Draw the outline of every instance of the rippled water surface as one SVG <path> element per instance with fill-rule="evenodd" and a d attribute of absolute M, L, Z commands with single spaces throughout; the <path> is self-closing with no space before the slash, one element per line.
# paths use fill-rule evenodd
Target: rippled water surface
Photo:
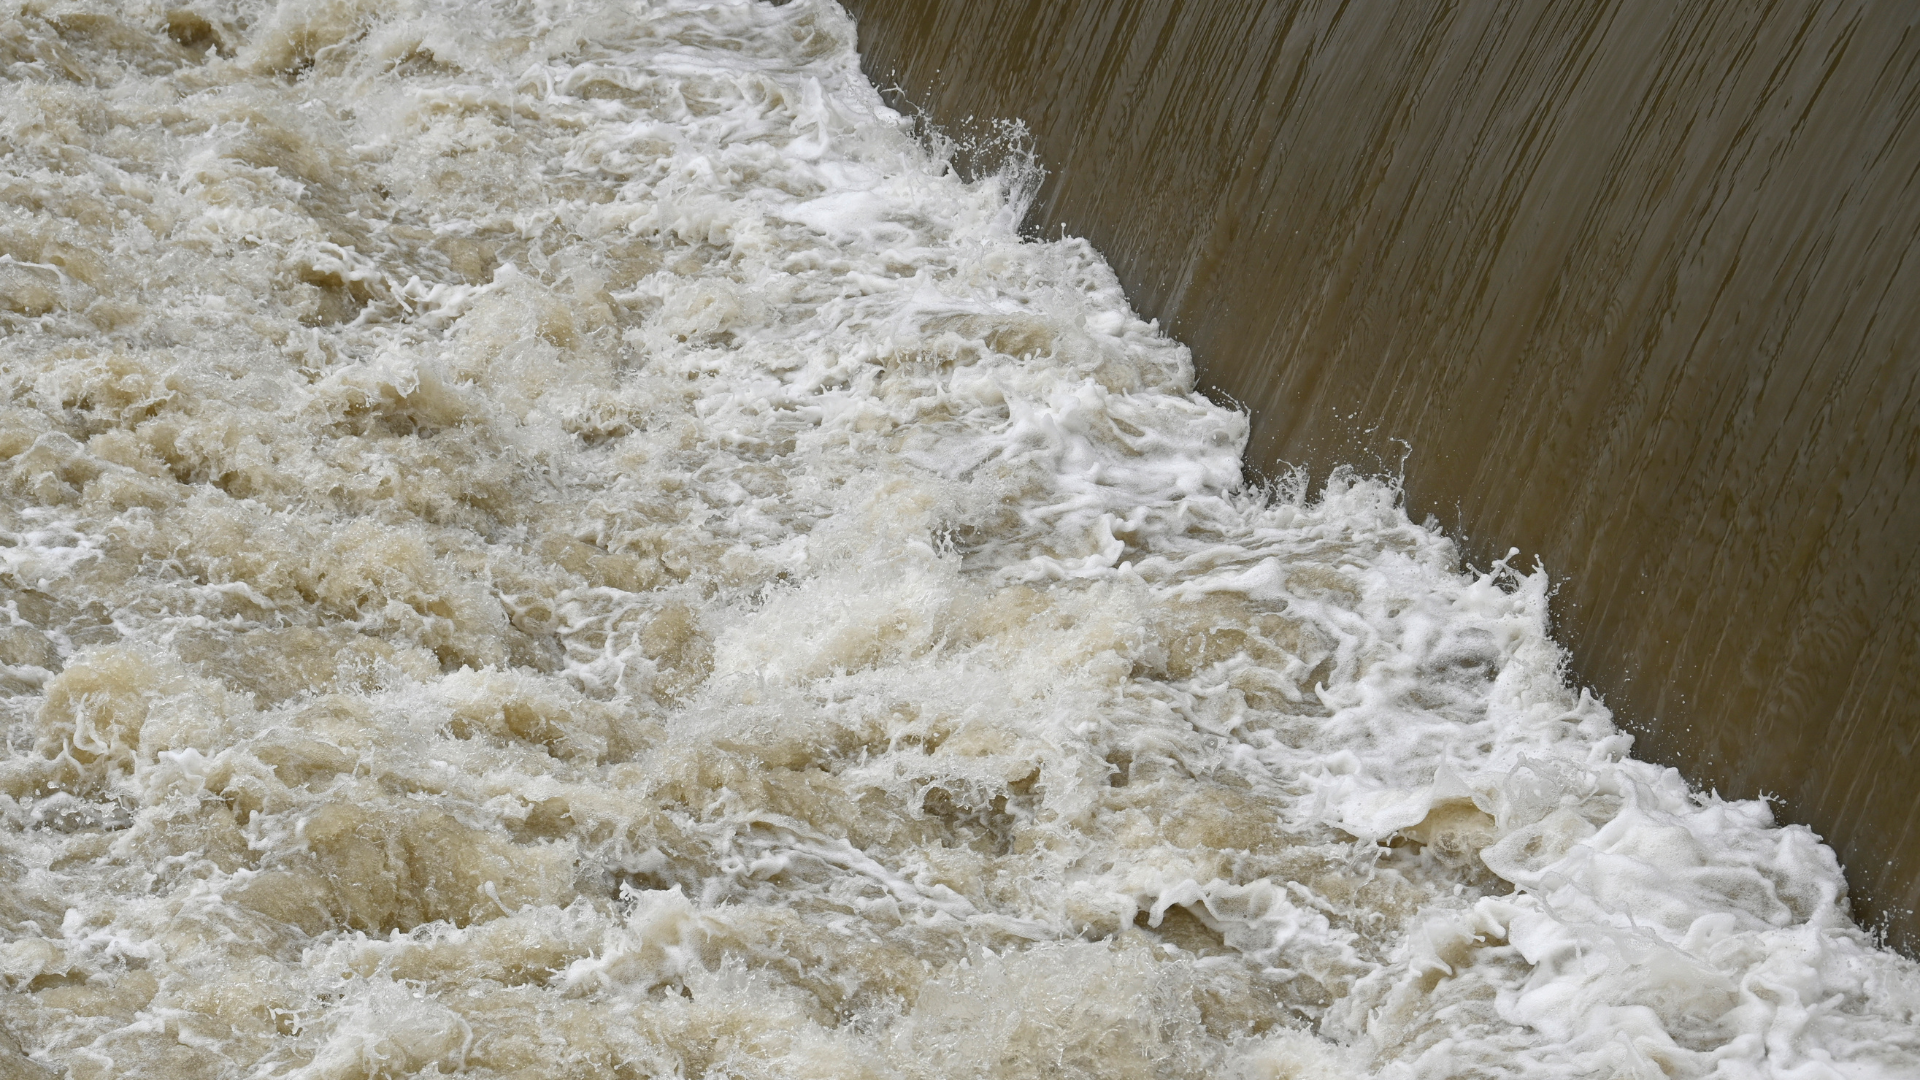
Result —
<path fill-rule="evenodd" d="M 25 4 L 0 14 L 0 481 L 0 680 L 7 736 L 0 797 L 0 1064 L 23 1077 L 728 1077 L 1913 1076 L 1920 1065 L 1920 971 L 1852 927 L 1835 858 L 1810 832 L 1636 761 L 1604 708 L 1568 684 L 1546 625 L 1546 574 L 1464 567 L 1451 540 L 1407 519 L 1392 488 L 1341 475 L 1320 495 L 1239 487 L 1245 418 L 1195 395 L 1188 351 L 1135 316 L 1102 257 L 1083 241 L 1023 242 L 1024 173 L 963 181 L 859 75 L 853 25 L 834 5 L 419 3 Z"/>
<path fill-rule="evenodd" d="M 882 87 L 965 133 L 969 117 L 1021 117 L 1047 170 L 1028 222 L 1088 237 L 1114 268 L 1133 305 L 1191 347 L 1204 392 L 1250 407 L 1249 467 L 1360 465 L 1400 474 L 1413 519 L 1432 513 L 1482 566 L 1516 545 L 1555 575 L 1554 624 L 1580 682 L 1602 695 L 1643 756 L 1734 798 L 1771 797 L 1779 817 L 1815 827 L 1847 868 L 1852 916 L 1920 957 L 1920 512 L 1920 6 L 1857 0 L 1685 4 L 1664 0 L 1440 3 L 1402 0 L 846 0 L 859 22 L 863 69 Z"/>

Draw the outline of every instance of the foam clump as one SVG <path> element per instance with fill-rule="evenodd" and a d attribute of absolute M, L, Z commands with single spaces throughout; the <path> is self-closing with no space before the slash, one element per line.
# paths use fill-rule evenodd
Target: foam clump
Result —
<path fill-rule="evenodd" d="M 1188 351 L 1133 314 L 1110 268 L 1083 240 L 1031 241 L 1017 233 L 1030 174 L 965 179 L 860 77 L 852 22 L 832 3 L 62 3 L 0 14 L 0 491 L 0 980 L 0 1067 L 24 1077 L 978 1077 L 1913 1076 L 1920 1068 L 1920 972 L 1848 921 L 1842 872 L 1816 836 L 1634 759 L 1603 705 L 1565 683 L 1542 571 L 1466 568 L 1450 539 L 1409 522 L 1391 485 L 1339 472 L 1321 492 L 1241 485 L 1245 418 L 1195 395 Z"/>

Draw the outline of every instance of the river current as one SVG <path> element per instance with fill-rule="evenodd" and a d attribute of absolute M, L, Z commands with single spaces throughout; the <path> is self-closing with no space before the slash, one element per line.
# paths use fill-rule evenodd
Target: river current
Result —
<path fill-rule="evenodd" d="M 1920 970 L 1851 923 L 1839 864 L 1813 833 L 1636 760 L 1603 704 L 1567 681 L 1541 567 L 1470 567 L 1436 524 L 1409 521 L 1392 483 L 1340 472 L 1321 490 L 1242 483 L 1246 417 L 1196 394 L 1189 351 L 1135 314 L 1102 256 L 1082 240 L 1022 237 L 1031 163 L 972 178 L 859 74 L 854 24 L 833 3 L 211 2 L 173 6 L 37 0 L 0 9 L 0 723 L 0 1072 L 33 1078 L 1144 1077 L 1912 1077 L 1920 1074 Z"/>

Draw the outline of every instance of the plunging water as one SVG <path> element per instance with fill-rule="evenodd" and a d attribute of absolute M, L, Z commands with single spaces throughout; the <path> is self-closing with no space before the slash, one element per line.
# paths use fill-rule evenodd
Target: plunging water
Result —
<path fill-rule="evenodd" d="M 1445 534 L 1408 520 L 1392 487 L 1340 473 L 1319 493 L 1241 485 L 1246 417 L 1195 394 L 1187 349 L 1135 316 L 1106 262 L 1083 240 L 1023 240 L 1023 173 L 964 180 L 859 75 L 852 22 L 828 3 L 420 4 L 27 7 L 6 23 L 0 283 L 6 720 L 0 1060 L 25 1077 L 1266 1076 L 1910 1075 L 1920 1064 L 1920 971 L 1851 925 L 1838 864 L 1812 833 L 1635 759 L 1604 708 L 1566 680 L 1541 570 L 1467 567 Z"/>

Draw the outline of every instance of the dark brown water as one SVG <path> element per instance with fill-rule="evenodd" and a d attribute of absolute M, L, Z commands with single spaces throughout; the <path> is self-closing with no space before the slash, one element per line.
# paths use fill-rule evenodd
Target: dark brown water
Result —
<path fill-rule="evenodd" d="M 1730 796 L 1777 795 L 1783 817 L 1813 823 L 1846 863 L 1857 914 L 1912 952 L 1920 930 L 1920 322 L 1920 7 L 1887 3 L 1680 4 L 1657 1 L 1498 4 L 1115 0 L 853 0 L 869 73 L 956 130 L 973 118 L 1023 118 L 1051 175 L 1034 207 L 1033 226 L 1086 234 L 1116 265 L 1137 304 L 1191 344 L 1212 385 L 1252 409 L 1254 465 L 1403 469 L 1410 509 L 1437 516 L 1485 561 L 1516 545 L 1560 577 L 1559 620 L 1579 670 L 1639 736 L 1638 751 Z"/>

